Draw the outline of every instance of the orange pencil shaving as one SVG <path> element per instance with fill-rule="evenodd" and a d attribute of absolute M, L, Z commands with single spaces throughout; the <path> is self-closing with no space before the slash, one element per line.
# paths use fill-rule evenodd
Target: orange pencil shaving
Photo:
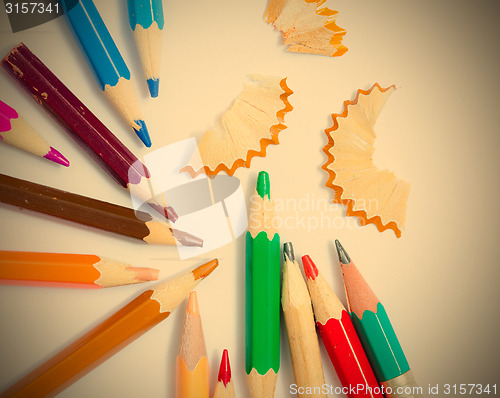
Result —
<path fill-rule="evenodd" d="M 18 398 L 47 397 L 52 397 L 59 393 L 157 324 L 169 316 L 195 286 L 218 266 L 218 260 L 214 259 L 189 272 L 167 281 L 154 288 L 146 291 L 110 317 L 64 349 L 9 388 L 0 394 L 0 398 L 14 397 Z"/>
<path fill-rule="evenodd" d="M 95 255 L 81 254 L 50 253 L 15 251 L 0 251 L 0 284 L 19 285 L 87 288 L 91 289 L 124 285 L 144 282 L 158 279 L 159 273 L 158 269 L 133 267 L 115 260 L 100 257 Z"/>
<path fill-rule="evenodd" d="M 346 33 L 345 29 L 339 27 L 336 23 L 338 11 L 330 9 L 325 6 L 326 0 L 269 0 L 268 5 L 264 17 L 267 23 L 272 24 L 277 30 L 282 32 L 283 44 L 288 52 L 305 53 L 332 56 L 341 56 L 348 50 L 342 43 L 343 38 Z"/>
<path fill-rule="evenodd" d="M 286 85 L 286 78 L 258 75 L 248 75 L 253 83 L 245 85 L 243 90 L 226 111 L 221 116 L 214 126 L 206 130 L 198 146 L 199 156 L 193 156 L 189 164 L 181 170 L 190 173 L 193 177 L 203 172 L 211 178 L 223 171 L 232 176 L 238 168 L 243 167 L 249 168 L 253 157 L 265 157 L 268 145 L 279 145 L 279 133 L 288 127 L 284 123 L 285 115 L 294 109 L 287 98 L 294 92 Z"/>
<path fill-rule="evenodd" d="M 196 292 L 192 291 L 189 296 L 189 299 L 185 316 L 179 350 L 176 360 L 176 398 L 209 398 L 209 365 L 207 356 Z"/>
<path fill-rule="evenodd" d="M 399 239 L 404 230 L 406 217 L 406 209 L 410 186 L 407 182 L 397 176 L 391 171 L 378 168 L 373 161 L 376 133 L 374 127 L 376 121 L 387 100 L 396 87 L 393 85 L 383 88 L 377 82 L 368 90 L 358 90 L 354 101 L 344 101 L 344 111 L 340 114 L 332 114 L 333 126 L 325 130 L 329 142 L 323 149 L 328 158 L 327 162 L 321 168 L 326 171 L 329 177 L 325 185 L 333 190 L 335 194 L 333 202 L 342 204 L 346 206 L 346 216 L 353 216 L 358 217 L 361 225 L 374 224 L 380 232 L 391 229 Z"/>

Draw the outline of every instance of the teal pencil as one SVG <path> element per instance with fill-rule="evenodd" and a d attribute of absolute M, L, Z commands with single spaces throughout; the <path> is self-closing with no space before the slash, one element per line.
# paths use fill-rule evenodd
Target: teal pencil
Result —
<path fill-rule="evenodd" d="M 410 398 L 421 396 L 423 391 L 417 384 L 398 339 L 383 305 L 375 295 L 347 253 L 338 240 L 335 242 L 342 270 L 346 293 L 353 323 L 377 379 L 381 385 L 386 398 Z"/>

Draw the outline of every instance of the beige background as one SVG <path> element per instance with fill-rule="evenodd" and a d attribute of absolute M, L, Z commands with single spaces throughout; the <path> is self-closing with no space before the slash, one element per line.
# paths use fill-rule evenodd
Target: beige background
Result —
<path fill-rule="evenodd" d="M 165 2 L 165 29 L 160 99 L 149 99 L 123 1 L 95 1 L 132 73 L 155 149 L 191 136 L 201 137 L 240 92 L 247 72 L 286 76 L 294 93 L 289 100 L 296 109 L 285 117 L 288 128 L 280 136 L 281 145 L 269 148 L 267 157 L 252 160 L 251 168 L 238 171 L 247 199 L 254 188 L 259 169 L 270 172 L 273 198 L 291 199 L 309 206 L 303 211 L 283 210 L 281 217 L 323 219 L 324 224 L 309 231 L 298 221 L 281 231 L 282 242 L 293 241 L 298 256 L 308 253 L 345 303 L 338 263 L 331 243 L 339 237 L 387 309 L 414 373 L 422 386 L 461 383 L 497 383 L 500 363 L 498 301 L 499 144 L 499 40 L 498 9 L 496 1 L 332 1 L 327 4 L 340 11 L 337 23 L 348 31 L 344 43 L 350 50 L 341 58 L 285 53 L 279 34 L 263 21 L 266 0 L 248 1 Z M 361 227 L 338 206 L 320 212 L 311 206 L 331 199 L 333 193 L 324 187 L 327 176 L 320 166 L 327 160 L 321 149 L 327 141 L 323 130 L 331 125 L 330 113 L 342 111 L 342 101 L 353 98 L 358 88 L 368 89 L 375 82 L 398 85 L 377 122 L 376 164 L 390 169 L 411 183 L 406 232 L 400 240 L 391 232 L 379 233 L 373 225 Z M 96 291 L 0 286 L 0 391 L 148 288 L 146 284 Z M 1 205 L 0 249 L 94 253 L 142 266 L 160 267 L 162 280 L 180 273 L 210 257 L 179 261 L 174 247 L 153 247 Z M 2 71 L 0 75 L 0 98 L 20 110 L 26 119 L 72 162 L 68 170 L 4 145 L 0 146 L 0 172 L 123 205 L 130 205 L 129 195 L 112 181 L 60 127 Z M 168 319 L 61 393 L 60 397 L 172 397 L 174 393 L 174 364 L 186 302 Z M 221 259 L 221 267 L 198 288 L 213 388 L 223 347 L 229 350 L 238 397 L 248 397 L 244 374 L 244 238 L 209 254 Z M 129 130 L 98 90 L 97 84 L 62 18 L 18 34 L 10 33 L 4 8 L 0 6 L 0 51 L 3 57 L 17 42 L 24 41 L 136 155 L 149 152 Z M 286 335 L 283 330 L 281 368 L 275 397 L 288 397 L 293 375 Z M 327 384 L 340 385 L 323 347 L 323 361 Z"/>

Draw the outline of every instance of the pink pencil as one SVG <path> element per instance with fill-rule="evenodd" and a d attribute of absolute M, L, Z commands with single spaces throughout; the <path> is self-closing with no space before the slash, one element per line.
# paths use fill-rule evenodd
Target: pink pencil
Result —
<path fill-rule="evenodd" d="M 69 166 L 69 161 L 58 151 L 49 145 L 38 132 L 37 132 L 27 123 L 25 119 L 16 112 L 16 110 L 0 100 L 0 141 L 11 145 L 64 166 Z"/>

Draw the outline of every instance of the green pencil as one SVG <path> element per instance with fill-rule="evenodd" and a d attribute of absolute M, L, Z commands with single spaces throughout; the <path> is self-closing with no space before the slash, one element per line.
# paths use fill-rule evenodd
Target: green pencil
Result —
<path fill-rule="evenodd" d="M 258 176 L 256 192 L 252 197 L 249 222 L 246 237 L 246 284 L 245 288 L 246 304 L 246 372 L 250 393 L 253 398 L 273 398 L 280 362 L 280 238 L 273 225 L 275 218 L 273 203 L 270 198 L 270 190 L 269 175 L 263 171 Z"/>

